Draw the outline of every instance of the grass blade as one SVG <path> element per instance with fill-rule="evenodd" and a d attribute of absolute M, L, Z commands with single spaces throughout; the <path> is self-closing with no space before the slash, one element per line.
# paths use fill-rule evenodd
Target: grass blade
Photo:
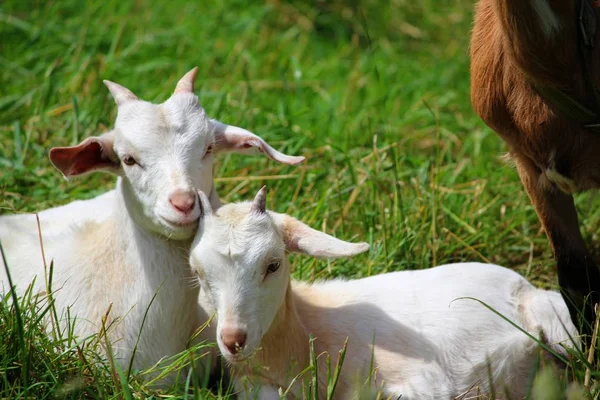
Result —
<path fill-rule="evenodd" d="M 1 239 L 0 242 L 0 252 L 9 284 L 12 299 L 16 317 L 18 333 L 20 352 L 22 367 L 22 375 L 23 387 L 28 387 L 29 370 L 28 353 L 26 350 L 26 343 L 24 327 L 19 301 L 12 279 Z"/>

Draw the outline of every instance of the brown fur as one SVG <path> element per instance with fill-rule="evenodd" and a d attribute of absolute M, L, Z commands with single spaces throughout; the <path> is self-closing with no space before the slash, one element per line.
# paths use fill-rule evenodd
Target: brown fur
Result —
<path fill-rule="evenodd" d="M 571 314 L 577 324 L 577 309 L 581 310 L 583 298 L 592 290 L 600 291 L 600 277 L 597 267 L 587 250 L 579 230 L 576 210 L 570 192 L 586 190 L 600 187 L 600 133 L 585 129 L 580 122 L 571 120 L 556 110 L 534 91 L 531 83 L 557 88 L 588 107 L 592 104 L 591 93 L 585 81 L 579 54 L 580 46 L 578 36 L 576 2 L 572 0 L 546 0 L 560 22 L 560 30 L 552 35 L 545 35 L 532 0 L 480 0 L 476 7 L 475 23 L 471 41 L 471 96 L 473 107 L 483 120 L 507 142 L 511 154 L 516 163 L 519 174 L 550 240 L 558 266 L 559 283 L 569 298 Z M 593 51 L 591 70 L 596 72 L 600 66 L 600 47 L 595 47 Z M 600 86 L 600 75 L 594 73 L 595 85 Z M 593 320 L 589 306 L 585 317 L 589 321 Z M 600 46 L 600 28 L 594 40 Z"/>

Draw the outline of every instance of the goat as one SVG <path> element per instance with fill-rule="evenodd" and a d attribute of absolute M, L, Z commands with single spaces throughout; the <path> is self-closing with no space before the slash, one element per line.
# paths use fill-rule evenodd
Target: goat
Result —
<path fill-rule="evenodd" d="M 572 319 L 577 324 L 583 322 L 579 317 L 584 309 L 583 331 L 589 333 L 594 317 L 593 306 L 600 301 L 600 272 L 585 244 L 580 232 L 577 214 L 572 195 L 577 192 L 600 187 L 600 133 L 595 128 L 600 120 L 600 104 L 596 89 L 600 83 L 600 76 L 590 74 L 600 66 L 600 52 L 592 43 L 600 41 L 600 32 L 595 29 L 598 13 L 597 2 L 589 0 L 556 1 L 552 0 L 480 0 L 477 5 L 471 44 L 471 98 L 474 109 L 487 125 L 497 132 L 508 145 L 510 155 L 516 164 L 519 175 L 551 244 L 557 264 L 559 284 L 569 307 Z M 591 301 L 584 301 L 591 292 Z"/>
<path fill-rule="evenodd" d="M 202 215 L 190 256 L 190 264 L 199 277 L 203 307 L 209 315 L 216 313 L 216 327 L 211 327 L 222 356 L 232 366 L 236 389 L 243 398 L 279 399 L 278 391 L 291 387 L 294 395 L 301 395 L 301 381 L 308 382 L 306 375 L 293 382 L 310 364 L 309 336 L 314 335 L 314 352 L 318 357 L 319 379 L 325 376 L 325 359 L 342 349 L 347 338 L 347 350 L 337 387 L 337 398 L 346 399 L 356 390 L 352 383 L 369 381 L 378 382 L 385 398 L 420 399 L 442 399 L 496 388 L 507 391 L 514 398 L 525 395 L 529 373 L 534 372 L 538 351 L 536 342 L 475 299 L 483 302 L 534 336 L 539 335 L 560 354 L 566 350 L 558 345 L 573 337 L 577 346 L 576 330 L 570 319 L 567 307 L 559 293 L 537 289 L 516 272 L 496 265 L 473 263 L 450 264 L 426 270 L 394 272 L 351 281 L 337 280 L 308 284 L 290 280 L 290 267 L 284 252 L 296 252 L 316 257 L 332 258 L 352 256 L 369 250 L 368 243 L 349 243 L 312 229 L 293 217 L 265 210 L 265 191 L 263 187 L 253 202 L 227 204 L 213 212 L 206 194 L 200 193 Z M 321 380 L 318 387 L 322 391 L 327 388 L 327 383 Z"/>
<path fill-rule="evenodd" d="M 297 164 L 305 158 L 288 156 L 273 149 L 262 139 L 246 130 L 209 119 L 193 92 L 196 67 L 179 81 L 174 93 L 166 102 L 157 105 L 140 100 L 129 90 L 118 84 L 105 81 L 119 109 L 114 129 L 100 136 L 87 138 L 76 146 L 52 148 L 50 152 L 50 160 L 67 178 L 95 171 L 107 171 L 118 176 L 116 189 L 95 199 L 42 212 L 42 225 L 65 218 L 69 223 L 43 237 L 46 260 L 42 259 L 35 220 L 32 216 L 10 216 L 0 219 L 0 236 L 7 258 L 7 265 L 0 268 L 0 289 L 9 290 L 5 268 L 9 267 L 15 285 L 20 293 L 35 279 L 34 294 L 46 291 L 44 267 L 54 260 L 53 295 L 57 309 L 76 318 L 75 332 L 81 339 L 102 331 L 102 322 L 109 310 L 106 325 L 116 360 L 126 367 L 137 345 L 133 368 L 146 368 L 185 349 L 193 333 L 206 319 L 198 305 L 199 288 L 194 283 L 188 261 L 189 247 L 198 225 L 200 210 L 195 190 L 200 189 L 209 192 L 213 206 L 219 206 L 219 200 L 213 184 L 213 153 L 228 151 L 247 152 L 255 147 L 275 161 L 287 164 Z"/>

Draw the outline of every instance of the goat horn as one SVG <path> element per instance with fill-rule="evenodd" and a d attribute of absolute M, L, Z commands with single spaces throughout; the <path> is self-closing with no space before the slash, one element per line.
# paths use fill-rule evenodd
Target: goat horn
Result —
<path fill-rule="evenodd" d="M 210 201 L 207 196 L 203 191 L 199 190 L 198 191 L 199 203 L 201 211 L 201 215 L 205 217 L 213 213 L 212 207 Z"/>
<path fill-rule="evenodd" d="M 119 106 L 126 102 L 134 100 L 138 100 L 137 96 L 132 92 L 128 89 L 116 83 L 107 80 L 103 80 L 104 84 L 106 85 L 115 101 L 118 107 Z"/>
<path fill-rule="evenodd" d="M 188 72 L 181 78 L 177 84 L 174 92 L 175 94 L 180 93 L 193 93 L 194 89 L 194 82 L 198 71 L 198 67 L 194 67 L 193 69 Z"/>
<path fill-rule="evenodd" d="M 255 197 L 252 206 L 252 211 L 257 212 L 255 213 L 261 214 L 265 213 L 266 209 L 266 186 L 263 186 L 258 192 Z"/>

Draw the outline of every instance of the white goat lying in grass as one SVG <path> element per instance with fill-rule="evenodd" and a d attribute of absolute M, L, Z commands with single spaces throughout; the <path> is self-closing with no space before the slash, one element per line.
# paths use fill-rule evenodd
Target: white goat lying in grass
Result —
<path fill-rule="evenodd" d="M 313 334 L 315 353 L 319 358 L 319 391 L 327 389 L 324 352 L 334 358 L 349 337 L 347 351 L 336 393 L 339 399 L 348 399 L 356 387 L 352 384 L 365 382 L 369 373 L 386 396 L 399 396 L 403 399 L 447 399 L 469 392 L 489 390 L 488 373 L 492 373 L 494 387 L 502 394 L 506 388 L 515 399 L 523 396 L 538 354 L 538 343 L 477 301 L 460 297 L 471 297 L 482 301 L 536 337 L 541 334 L 545 342 L 558 352 L 565 352 L 558 342 L 569 344 L 569 335 L 577 334 L 565 304 L 558 293 L 536 289 L 516 272 L 498 266 L 476 263 L 451 264 L 427 270 L 395 272 L 352 281 L 335 280 L 310 284 L 291 281 L 286 251 L 327 258 L 348 257 L 369 250 L 366 243 L 348 243 L 312 229 L 292 217 L 265 210 L 265 191 L 263 187 L 252 203 L 228 204 L 213 212 L 206 195 L 199 193 L 203 216 L 192 248 L 190 263 L 199 276 L 206 311 L 217 314 L 216 336 L 221 353 L 234 369 L 237 389 L 260 399 L 277 398 L 279 388 L 285 391 L 295 377 L 309 365 L 309 335 Z M 301 394 L 300 381 L 307 382 L 308 372 L 292 386 L 292 394 Z"/>
<path fill-rule="evenodd" d="M 44 236 L 45 261 L 41 252 L 34 216 L 12 216 L 0 218 L 0 240 L 7 254 L 7 263 L 15 285 L 21 295 L 35 277 L 35 294 L 46 290 L 45 266 L 54 260 L 53 286 L 55 303 L 60 314 L 69 308 L 71 316 L 77 318 L 75 333 L 82 338 L 100 332 L 103 318 L 110 309 L 106 323 L 116 358 L 126 368 L 140 335 L 133 368 L 144 368 L 185 349 L 192 334 L 206 319 L 198 305 L 199 289 L 195 286 L 188 260 L 190 245 L 201 215 L 195 190 L 200 189 L 210 192 L 213 205 L 220 205 L 213 185 L 213 151 L 243 151 L 255 147 L 276 161 L 288 164 L 300 163 L 304 157 L 290 157 L 276 151 L 251 132 L 209 119 L 193 92 L 195 68 L 180 80 L 174 94 L 164 103 L 157 105 L 139 100 L 130 90 L 111 82 L 106 83 L 119 108 L 114 130 L 98 137 L 89 137 L 77 146 L 51 149 L 50 159 L 66 178 L 98 170 L 107 171 L 119 176 L 116 189 L 93 200 L 50 210 L 45 225 L 61 220 L 61 210 L 69 224 Z M 0 290 L 10 290 L 4 264 L 0 258 Z M 94 218 L 92 205 L 101 206 L 102 218 Z M 88 213 L 78 217 L 72 213 L 88 209 Z"/>

